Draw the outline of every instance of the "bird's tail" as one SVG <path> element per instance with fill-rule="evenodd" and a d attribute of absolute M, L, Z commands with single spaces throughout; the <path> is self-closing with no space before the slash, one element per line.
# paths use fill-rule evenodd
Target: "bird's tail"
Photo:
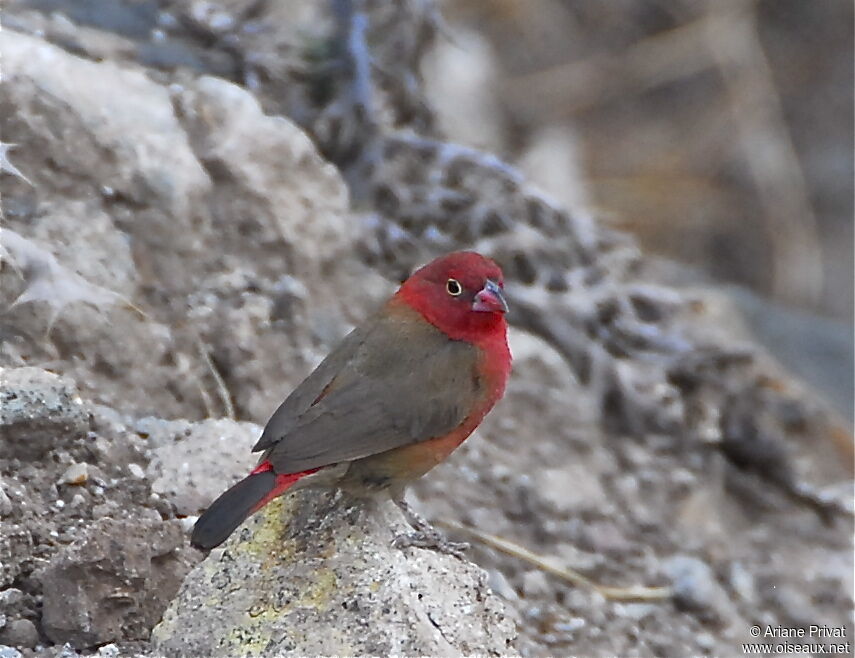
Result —
<path fill-rule="evenodd" d="M 265 461 L 248 476 L 230 488 L 212 503 L 196 522 L 191 537 L 191 542 L 195 547 L 205 550 L 212 549 L 226 540 L 229 536 L 245 519 L 291 487 L 301 478 L 317 470 L 288 474 L 275 474 L 269 462 Z"/>

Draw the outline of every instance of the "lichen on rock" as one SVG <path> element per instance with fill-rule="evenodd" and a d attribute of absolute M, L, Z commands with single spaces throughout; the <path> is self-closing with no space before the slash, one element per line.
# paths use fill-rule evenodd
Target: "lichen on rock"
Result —
<path fill-rule="evenodd" d="M 167 656 L 204 655 L 210 656 L 341 655 L 514 655 L 511 643 L 516 631 L 500 600 L 489 591 L 484 571 L 474 565 L 440 553 L 421 549 L 398 550 L 390 544 L 395 535 L 407 530 L 400 512 L 388 501 L 353 499 L 339 492 L 307 489 L 276 500 L 244 524 L 223 546 L 215 550 L 190 573 L 153 634 L 153 649 Z"/>

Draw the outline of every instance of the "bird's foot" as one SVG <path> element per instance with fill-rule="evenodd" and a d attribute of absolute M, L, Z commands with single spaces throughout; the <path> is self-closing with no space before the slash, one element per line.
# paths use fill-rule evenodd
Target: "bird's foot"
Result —
<path fill-rule="evenodd" d="M 453 556 L 462 559 L 465 557 L 465 552 L 469 549 L 470 545 L 464 542 L 453 542 L 449 540 L 436 530 L 432 529 L 430 532 L 420 531 L 396 536 L 392 543 L 394 547 L 401 549 L 409 547 L 415 547 L 433 550 Z"/>
<path fill-rule="evenodd" d="M 469 544 L 464 542 L 451 542 L 425 519 L 411 508 L 402 496 L 393 499 L 395 503 L 402 511 L 406 519 L 415 531 L 414 533 L 398 535 L 393 541 L 393 546 L 400 549 L 408 547 L 416 547 L 430 549 L 460 558 L 464 557 L 465 551 L 469 549 Z"/>

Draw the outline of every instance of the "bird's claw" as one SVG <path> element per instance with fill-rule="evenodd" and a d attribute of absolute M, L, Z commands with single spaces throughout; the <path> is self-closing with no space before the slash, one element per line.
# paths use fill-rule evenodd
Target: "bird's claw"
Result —
<path fill-rule="evenodd" d="M 465 542 L 454 542 L 450 541 L 438 532 L 417 531 L 412 533 L 399 535 L 394 538 L 392 544 L 395 548 L 402 549 L 410 547 L 423 548 L 433 550 L 462 559 L 465 557 L 465 552 L 469 549 L 470 545 Z"/>
<path fill-rule="evenodd" d="M 435 550 L 458 558 L 463 560 L 465 552 L 469 548 L 469 544 L 464 542 L 451 542 L 422 517 L 408 504 L 401 494 L 400 496 L 393 497 L 393 502 L 401 509 L 407 521 L 415 532 L 396 536 L 392 543 L 394 547 L 401 549 L 409 547 L 416 547 Z"/>

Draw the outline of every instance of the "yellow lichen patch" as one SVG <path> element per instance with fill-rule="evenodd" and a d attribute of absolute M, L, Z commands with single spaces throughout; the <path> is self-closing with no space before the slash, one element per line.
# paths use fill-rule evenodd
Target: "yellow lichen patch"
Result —
<path fill-rule="evenodd" d="M 251 554 L 260 560 L 260 567 L 262 571 L 270 570 L 293 556 L 295 546 L 293 541 L 286 538 L 285 533 L 289 521 L 293 513 L 293 497 L 287 495 L 272 501 L 255 515 L 248 523 L 252 524 L 252 537 L 247 541 L 236 543 L 232 550 Z"/>
<path fill-rule="evenodd" d="M 220 648 L 224 649 L 227 655 L 254 656 L 263 655 L 272 638 L 271 629 L 275 628 L 275 621 L 290 610 L 291 604 L 280 607 L 266 603 L 256 603 L 248 611 L 239 625 L 233 628 L 220 642 Z"/>
<path fill-rule="evenodd" d="M 325 567 L 317 569 L 314 574 L 313 582 L 304 590 L 302 596 L 294 604 L 304 607 L 310 607 L 318 609 L 327 609 L 331 595 L 336 588 L 337 582 L 337 578 L 333 570 Z"/>

